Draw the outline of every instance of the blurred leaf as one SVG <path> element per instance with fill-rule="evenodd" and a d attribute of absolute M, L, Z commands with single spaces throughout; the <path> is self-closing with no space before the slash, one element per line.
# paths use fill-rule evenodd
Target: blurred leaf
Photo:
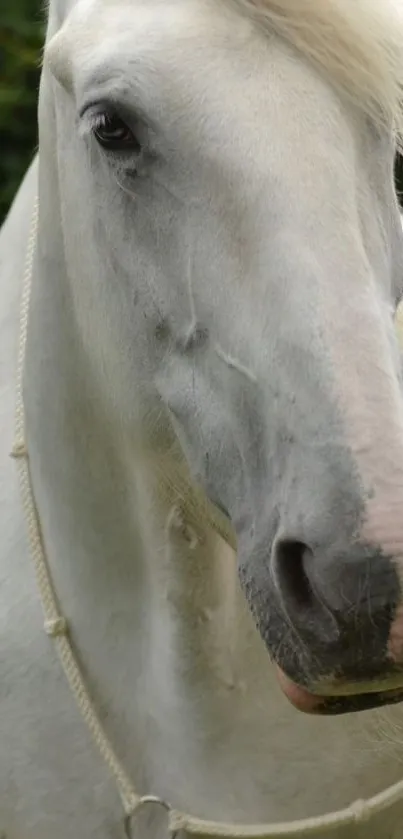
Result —
<path fill-rule="evenodd" d="M 42 14 L 40 0 L 0 0 L 0 191 L 0 224 L 3 219 L 28 165 L 35 151 L 37 142 L 37 96 L 40 72 L 40 64 L 44 33 L 44 20 Z"/>

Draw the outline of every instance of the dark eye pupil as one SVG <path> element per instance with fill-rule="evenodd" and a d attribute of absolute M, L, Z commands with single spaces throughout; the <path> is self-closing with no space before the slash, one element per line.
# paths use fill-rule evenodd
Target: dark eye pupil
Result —
<path fill-rule="evenodd" d="M 140 145 L 130 129 L 120 117 L 106 114 L 102 116 L 102 120 L 98 126 L 94 129 L 94 133 L 97 140 L 103 147 L 115 150 L 140 150 Z"/>

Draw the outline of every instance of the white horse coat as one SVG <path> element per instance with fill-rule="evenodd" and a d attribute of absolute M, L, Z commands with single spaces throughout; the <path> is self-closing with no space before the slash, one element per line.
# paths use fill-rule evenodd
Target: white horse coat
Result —
<path fill-rule="evenodd" d="M 149 384 L 142 371 L 131 380 L 132 369 L 126 355 L 125 275 L 106 306 L 100 266 L 91 269 L 94 247 L 83 224 L 88 208 L 85 182 L 80 193 L 74 163 L 77 140 L 66 129 L 73 96 L 81 97 L 82 76 L 69 78 L 68 39 L 77 36 L 76 55 L 92 70 L 90 49 L 85 40 L 97 34 L 85 22 L 93 4 L 78 0 L 61 31 L 62 3 L 51 2 L 49 39 L 58 31 L 51 58 L 53 77 L 45 60 L 40 109 L 40 164 L 35 160 L 19 192 L 0 238 L 1 318 L 0 697 L 0 837 L 8 839 L 123 839 L 123 813 L 114 777 L 97 750 L 69 689 L 51 640 L 43 630 L 43 617 L 29 551 L 15 463 L 10 457 L 14 436 L 16 365 L 20 324 L 20 302 L 33 209 L 39 195 L 39 225 L 33 260 L 24 395 L 31 478 L 47 557 L 62 614 L 67 618 L 72 643 L 99 718 L 136 791 L 156 796 L 195 817 L 239 824 L 271 823 L 318 816 L 370 797 L 403 779 L 401 706 L 336 717 L 309 716 L 298 713 L 284 699 L 273 668 L 239 586 L 235 554 L 214 529 L 214 512 L 190 476 L 178 439 L 165 424 L 165 411 L 147 413 Z M 344 827 L 326 827 L 314 834 L 322 839 L 402 839 L 403 803 L 402 799 L 365 821 Z M 162 807 L 148 805 L 134 814 L 130 827 L 133 838 L 162 839 L 167 835 L 167 816 Z M 192 25 L 183 23 L 179 4 L 157 12 L 179 28 L 176 48 L 180 57 Z M 139 15 L 150 51 L 159 49 L 158 26 L 153 36 L 152 5 Z M 240 16 L 238 61 L 253 25 Z M 194 9 L 206 51 L 212 49 L 199 2 Z M 121 253 L 111 250 L 105 275 L 112 284 Z M 102 185 L 98 196 L 117 214 L 120 202 Z M 110 17 L 111 47 L 118 5 L 107 1 L 105 8 Z M 251 356 L 245 361 L 244 381 L 258 380 Z M 220 19 L 212 9 L 212 39 L 221 38 Z M 300 61 L 308 86 L 312 69 Z M 365 207 L 373 196 L 364 179 Z M 335 146 L 342 155 L 343 124 Z M 229 371 L 234 353 L 222 351 Z M 380 234 L 375 224 L 372 239 L 375 252 Z M 107 238 L 100 211 L 98 235 Z M 148 252 L 145 241 L 138 260 L 142 265 Z M 108 37 L 101 14 L 99 37 Z M 186 193 L 187 183 L 177 183 L 178 195 Z M 184 94 L 177 107 L 191 107 Z M 280 72 L 287 71 L 288 53 Z M 158 298 L 157 268 L 154 289 Z"/>

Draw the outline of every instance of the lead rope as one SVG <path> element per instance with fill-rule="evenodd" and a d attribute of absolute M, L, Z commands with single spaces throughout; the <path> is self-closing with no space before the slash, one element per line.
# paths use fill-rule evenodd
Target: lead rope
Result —
<path fill-rule="evenodd" d="M 315 836 L 322 838 L 324 830 L 332 831 L 341 827 L 369 821 L 371 817 L 403 800 L 403 781 L 396 783 L 370 799 L 356 802 L 346 809 L 313 818 L 274 824 L 240 825 L 202 820 L 172 809 L 169 804 L 156 796 L 139 796 L 105 733 L 87 689 L 69 637 L 67 620 L 61 613 L 48 566 L 43 544 L 39 518 L 34 499 L 30 476 L 28 454 L 25 437 L 25 422 L 23 400 L 23 377 L 33 265 L 38 226 L 38 200 L 36 198 L 29 237 L 23 281 L 20 316 L 20 328 L 16 384 L 15 440 L 11 454 L 16 460 L 18 469 L 23 508 L 26 520 L 30 553 L 32 557 L 44 618 L 44 631 L 53 639 L 60 661 L 76 703 L 102 757 L 115 780 L 124 810 L 124 827 L 126 836 L 130 839 L 133 816 L 140 807 L 151 805 L 162 807 L 168 814 L 168 834 L 173 839 L 182 831 L 189 836 L 211 837 L 211 839 L 273 839 Z"/>
<path fill-rule="evenodd" d="M 44 618 L 44 631 L 53 639 L 64 671 L 80 712 L 90 731 L 100 752 L 116 781 L 126 817 L 130 817 L 142 801 L 133 788 L 130 780 L 114 751 L 103 729 L 87 690 L 69 638 L 67 620 L 60 612 L 43 546 L 40 524 L 31 486 L 27 448 L 25 438 L 25 422 L 23 402 L 23 372 L 25 355 L 33 264 L 38 225 L 38 200 L 36 200 L 31 225 L 24 272 L 20 316 L 20 331 L 18 353 L 16 386 L 15 440 L 11 454 L 17 461 L 23 507 L 27 526 L 29 547 L 33 562 Z"/>

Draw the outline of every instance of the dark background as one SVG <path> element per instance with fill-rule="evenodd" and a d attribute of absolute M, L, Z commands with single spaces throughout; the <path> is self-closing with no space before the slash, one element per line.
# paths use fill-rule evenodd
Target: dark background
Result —
<path fill-rule="evenodd" d="M 3 219 L 24 173 L 35 151 L 37 141 L 36 106 L 40 67 L 41 51 L 44 34 L 44 14 L 41 10 L 40 0 L 0 0 L 0 224 Z M 398 192 L 403 195 L 403 166 L 400 159 L 397 165 Z"/>
<path fill-rule="evenodd" d="M 41 51 L 45 29 L 44 24 L 45 16 L 41 9 L 40 0 L 0 0 L 0 224 L 20 183 L 23 174 L 35 152 L 37 140 L 36 105 L 40 69 Z"/>

